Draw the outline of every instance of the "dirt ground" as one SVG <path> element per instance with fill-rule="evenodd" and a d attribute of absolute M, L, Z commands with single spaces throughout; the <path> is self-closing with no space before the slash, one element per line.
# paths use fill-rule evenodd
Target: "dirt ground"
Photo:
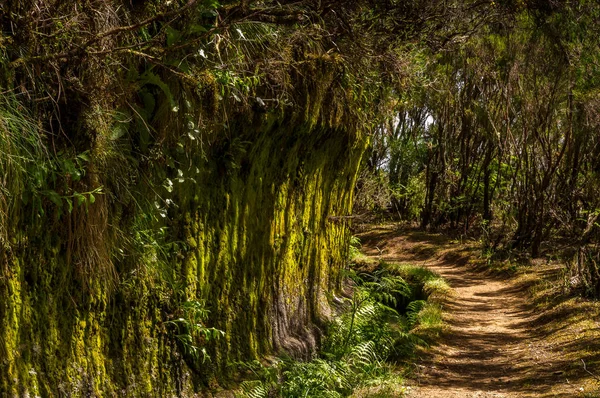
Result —
<path fill-rule="evenodd" d="M 600 309 L 597 304 L 574 298 L 561 298 L 552 283 L 540 284 L 549 274 L 542 264 L 517 276 L 500 275 L 476 267 L 477 259 L 476 244 L 453 241 L 441 235 L 428 234 L 414 230 L 401 230 L 392 226 L 375 228 L 359 235 L 362 243 L 362 250 L 367 256 L 397 263 L 413 263 L 426 266 L 443 276 L 454 290 L 444 302 L 444 319 L 446 325 L 438 342 L 428 349 L 419 352 L 410 367 L 414 369 L 409 380 L 409 397 L 422 398 L 449 398 L 468 397 L 491 398 L 536 397 L 600 397 L 600 379 L 596 376 L 600 371 Z"/>

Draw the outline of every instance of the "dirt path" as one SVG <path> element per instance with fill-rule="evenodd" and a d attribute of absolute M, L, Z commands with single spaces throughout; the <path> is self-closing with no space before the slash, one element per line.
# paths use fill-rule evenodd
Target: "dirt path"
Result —
<path fill-rule="evenodd" d="M 513 283 L 475 270 L 467 264 L 470 255 L 462 245 L 451 242 L 439 235 L 431 235 L 415 232 L 408 233 L 379 229 L 360 236 L 365 254 L 393 262 L 414 263 L 426 266 L 443 276 L 453 288 L 453 293 L 444 304 L 446 328 L 436 346 L 421 353 L 415 363 L 416 367 L 409 396 L 417 398 L 441 398 L 476 397 L 480 398 L 547 397 L 594 397 L 599 395 L 583 390 L 580 384 L 566 376 L 559 353 L 535 331 L 535 321 L 539 315 L 533 312 L 527 298 L 527 293 Z"/>

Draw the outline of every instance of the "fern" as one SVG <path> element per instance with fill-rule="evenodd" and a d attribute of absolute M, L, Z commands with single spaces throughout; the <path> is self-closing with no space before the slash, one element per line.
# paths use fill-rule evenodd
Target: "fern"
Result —
<path fill-rule="evenodd" d="M 379 356 L 377 352 L 377 347 L 373 341 L 365 341 L 355 346 L 352 351 L 349 357 L 349 360 L 353 365 L 365 367 L 375 363 L 375 364 L 380 365 L 380 360 Z"/>
<path fill-rule="evenodd" d="M 352 391 L 352 386 L 349 379 L 352 374 L 348 367 L 348 365 L 340 361 L 328 361 L 321 359 L 316 359 L 308 363 L 299 363 L 294 366 L 288 371 L 284 373 L 286 380 L 281 391 L 281 396 L 288 397 L 342 397 L 342 394 Z"/>
<path fill-rule="evenodd" d="M 259 381 L 246 381 L 241 384 L 240 389 L 241 387 L 242 393 L 238 396 L 241 398 L 269 398 L 269 389 L 266 385 Z"/>
<path fill-rule="evenodd" d="M 423 311 L 431 307 L 423 300 L 410 301 L 405 316 L 399 314 L 393 306 L 398 306 L 400 297 L 406 302 L 412 298 L 413 290 L 411 286 L 404 278 L 393 274 L 387 269 L 381 269 L 372 273 L 350 274 L 356 284 L 353 297 L 349 301 L 348 311 L 330 324 L 320 357 L 306 363 L 290 361 L 278 362 L 271 372 L 266 372 L 263 366 L 255 363 L 245 364 L 246 368 L 261 378 L 261 382 L 246 383 L 242 387 L 244 398 L 261 398 L 266 396 L 297 397 L 348 397 L 358 388 L 377 385 L 384 385 L 393 378 L 388 362 L 392 356 L 397 357 L 408 354 L 418 345 L 426 345 L 425 341 L 412 331 L 414 327 L 420 322 Z M 392 385 L 397 385 L 397 381 L 391 381 Z"/>
<path fill-rule="evenodd" d="M 361 286 L 368 290 L 374 299 L 388 306 L 397 306 L 399 297 L 408 298 L 412 296 L 412 289 L 405 279 L 400 276 L 390 274 L 388 270 L 383 268 L 370 274 L 363 273 L 360 281 L 362 281 Z"/>
<path fill-rule="evenodd" d="M 354 260 L 355 258 L 359 256 L 360 252 L 361 243 L 359 238 L 353 235 L 350 239 L 349 254 L 348 256 L 350 261 Z"/>
<path fill-rule="evenodd" d="M 417 324 L 418 320 L 419 313 L 427 303 L 423 300 L 415 300 L 410 303 L 407 307 L 407 318 L 411 327 Z"/>

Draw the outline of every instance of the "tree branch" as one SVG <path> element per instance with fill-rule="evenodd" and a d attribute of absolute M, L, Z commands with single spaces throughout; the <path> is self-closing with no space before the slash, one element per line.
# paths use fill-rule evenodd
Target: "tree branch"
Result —
<path fill-rule="evenodd" d="M 117 27 L 97 34 L 85 42 L 81 45 L 74 45 L 77 47 L 65 52 L 54 54 L 49 54 L 30 57 L 21 57 L 9 63 L 9 67 L 14 68 L 21 66 L 26 63 L 37 62 L 42 62 L 50 60 L 63 59 L 71 58 L 76 56 L 85 54 L 87 50 L 90 46 L 107 37 L 117 35 L 121 33 L 135 30 L 148 25 L 159 20 L 177 16 L 189 9 L 198 3 L 198 0 L 189 0 L 187 4 L 179 9 L 168 12 L 159 13 L 154 16 L 132 25 Z"/>

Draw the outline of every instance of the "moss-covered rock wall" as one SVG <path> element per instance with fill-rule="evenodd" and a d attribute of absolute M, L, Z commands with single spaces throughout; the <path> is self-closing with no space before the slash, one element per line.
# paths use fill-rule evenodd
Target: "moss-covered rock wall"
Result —
<path fill-rule="evenodd" d="M 0 317 L 0 397 L 187 397 L 231 382 L 238 363 L 284 352 L 305 358 L 315 351 L 330 311 L 329 301 L 339 287 L 349 239 L 347 217 L 351 212 L 354 181 L 368 140 L 367 109 L 375 109 L 382 90 L 373 74 L 358 77 L 369 68 L 365 60 L 351 61 L 342 55 L 343 39 L 334 41 L 319 24 L 301 16 L 310 6 L 257 2 L 250 5 L 233 1 L 78 1 L 69 2 L 8 0 L 9 13 L 0 13 Z"/>
<path fill-rule="evenodd" d="M 0 268 L 0 396 L 186 396 L 226 381 L 235 361 L 246 361 L 282 351 L 304 357 L 315 350 L 323 323 L 329 313 L 328 299 L 339 286 L 339 272 L 344 263 L 349 235 L 346 223 L 337 216 L 350 215 L 354 180 L 367 140 L 355 127 L 326 121 L 324 96 L 305 99 L 301 110 L 239 113 L 231 116 L 228 127 L 179 145 L 190 128 L 183 111 L 177 112 L 161 91 L 154 98 L 167 112 L 158 111 L 147 121 L 153 125 L 149 144 L 143 145 L 133 118 L 107 112 L 113 122 L 103 124 L 99 111 L 90 104 L 77 111 L 69 134 L 93 136 L 87 145 L 60 161 L 83 175 L 56 184 L 52 191 L 37 192 L 41 200 L 27 200 L 27 186 L 14 188 L 12 205 L 4 208 L 13 218 L 6 224 Z M 4 134 L 18 133 L 19 128 L 4 122 Z M 325 93 L 332 81 L 331 74 L 321 78 Z M 181 95 L 181 107 L 196 108 Z M 6 172 L 12 172 L 10 163 L 5 163 Z"/>
<path fill-rule="evenodd" d="M 275 348 L 280 348 L 296 353 L 310 353 L 315 347 L 314 323 L 328 313 L 327 294 L 333 294 L 339 285 L 338 275 L 347 251 L 348 231 L 344 224 L 332 221 L 327 217 L 350 214 L 352 189 L 356 172 L 364 147 L 364 141 L 343 130 L 286 125 L 286 120 L 279 120 L 259 133 L 243 133 L 231 140 L 244 143 L 243 155 L 238 156 L 239 164 L 230 163 L 226 167 L 210 159 L 220 156 L 209 153 L 197 179 L 204 183 L 190 184 L 190 201 L 180 200 L 187 216 L 179 223 L 190 249 L 183 260 L 188 294 L 201 298 L 211 305 L 215 321 L 226 333 L 228 357 L 241 360 Z"/>

